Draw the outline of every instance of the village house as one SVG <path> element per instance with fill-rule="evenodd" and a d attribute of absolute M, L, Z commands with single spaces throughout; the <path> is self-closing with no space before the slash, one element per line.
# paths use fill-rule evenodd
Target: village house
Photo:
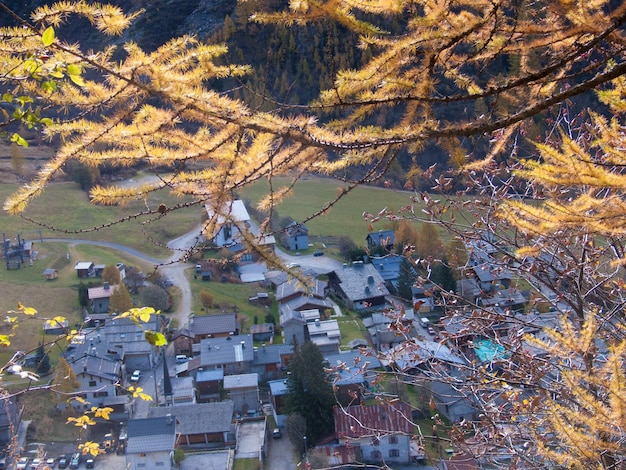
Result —
<path fill-rule="evenodd" d="M 198 370 L 222 369 L 225 375 L 249 373 L 251 363 L 253 359 L 253 346 L 252 335 L 244 335 L 213 338 L 202 340 L 200 344 L 200 355 L 197 367 Z M 193 362 L 189 367 L 195 366 Z"/>
<path fill-rule="evenodd" d="M 413 425 L 411 421 L 411 409 L 409 405 L 401 401 L 396 403 L 364 406 L 358 405 L 345 408 L 334 407 L 335 431 L 335 436 L 337 440 L 351 446 L 359 447 L 364 462 L 392 464 L 407 464 L 411 462 L 411 437 L 413 433 Z"/>
<path fill-rule="evenodd" d="M 141 419 L 132 419 L 127 422 L 126 470 L 154 469 L 173 470 L 173 454 L 176 442 L 176 417 L 169 413 L 164 416 Z M 157 410 L 162 408 L 153 408 Z"/>
<path fill-rule="evenodd" d="M 308 338 L 307 324 L 311 322 L 320 321 L 320 315 L 319 310 L 315 309 L 310 310 L 303 310 L 301 311 L 291 310 L 281 313 L 280 320 L 280 325 L 283 330 L 283 335 L 285 343 L 291 345 L 296 343 L 303 344 Z"/>
<path fill-rule="evenodd" d="M 181 328 L 176 331 L 173 335 L 171 340 L 174 346 L 175 355 L 179 355 L 192 356 L 193 352 L 193 344 L 195 344 L 195 335 L 190 329 L 186 328 Z"/>
<path fill-rule="evenodd" d="M 176 446 L 188 450 L 195 449 L 219 449 L 234 445 L 235 441 L 235 428 L 232 423 L 233 413 L 233 401 L 227 401 L 170 407 L 151 407 L 150 412 L 152 417 L 166 418 L 170 414 L 175 415 L 176 423 Z"/>
<path fill-rule="evenodd" d="M 274 380 L 284 376 L 286 370 L 290 359 L 293 354 L 293 346 L 289 344 L 271 344 L 253 348 L 254 356 L 250 367 L 250 371 L 258 374 L 260 381 Z"/>
<path fill-rule="evenodd" d="M 363 325 L 367 330 L 374 346 L 377 350 L 387 349 L 403 342 L 409 337 L 416 335 L 415 328 L 413 328 L 414 313 L 412 309 L 406 309 L 403 317 L 393 318 L 392 316 L 381 313 L 374 313 L 370 316 L 363 318 Z"/>
<path fill-rule="evenodd" d="M 216 231 L 211 240 L 216 247 L 225 247 L 234 248 L 240 245 L 243 249 L 243 241 L 240 233 L 241 229 L 249 227 L 250 217 L 242 200 L 234 200 L 224 207 L 219 214 L 215 213 L 209 206 L 205 206 L 209 220 L 215 220 Z"/>
<path fill-rule="evenodd" d="M 7 455 L 7 451 L 12 449 L 15 444 L 22 446 L 25 442 L 14 442 L 21 435 L 18 432 L 22 422 L 22 417 L 24 409 L 22 405 L 17 404 L 14 397 L 4 397 L 0 399 L 0 456 Z"/>
<path fill-rule="evenodd" d="M 237 317 L 235 313 L 225 313 L 221 314 L 215 314 L 200 316 L 192 315 L 189 320 L 189 331 L 194 343 L 200 343 L 203 339 L 212 338 L 225 337 L 239 334 L 239 327 L 237 321 Z"/>
<path fill-rule="evenodd" d="M 304 224 L 300 224 L 294 221 L 293 221 L 284 228 L 284 244 L 286 248 L 292 251 L 304 250 L 308 248 L 309 244 L 308 235 L 308 228 Z"/>
<path fill-rule="evenodd" d="M 312 322 L 306 323 L 307 339 L 316 345 L 323 354 L 338 352 L 341 341 L 341 334 L 337 320 L 325 320 L 323 321 L 318 319 Z"/>
<path fill-rule="evenodd" d="M 104 314 L 109 312 L 110 298 L 112 294 L 118 287 L 118 285 L 111 285 L 107 282 L 104 282 L 102 286 L 89 288 L 88 291 L 88 296 L 90 303 L 91 312 L 94 314 Z"/>
<path fill-rule="evenodd" d="M 284 427 L 286 419 L 286 398 L 289 393 L 287 379 L 271 380 L 267 384 L 270 390 L 270 399 L 272 406 L 272 413 L 277 426 Z"/>
<path fill-rule="evenodd" d="M 198 370 L 195 376 L 195 381 L 198 392 L 197 398 L 198 402 L 215 402 L 220 400 L 220 391 L 224 376 L 224 371 L 221 369 L 212 369 L 210 370 Z"/>
<path fill-rule="evenodd" d="M 246 416 L 248 415 L 255 416 L 260 406 L 259 391 L 258 385 L 259 381 L 258 373 L 250 373 L 248 374 L 241 374 L 225 376 L 223 382 L 223 389 L 227 394 L 229 399 L 233 402 L 235 415 Z"/>
<path fill-rule="evenodd" d="M 358 311 L 362 311 L 384 307 L 389 291 L 385 285 L 384 280 L 376 270 L 373 265 L 360 262 L 354 262 L 351 266 L 347 266 L 329 273 L 328 286 L 328 290 L 344 302 L 348 308 Z"/>
<path fill-rule="evenodd" d="M 367 247 L 370 252 L 381 248 L 384 253 L 389 253 L 393 251 L 395 240 L 395 234 L 393 230 L 381 230 L 377 232 L 373 232 L 369 233 L 366 237 L 366 241 Z"/>
<path fill-rule="evenodd" d="M 325 354 L 324 359 L 327 363 L 329 371 L 328 374 L 328 381 L 332 386 L 338 403 L 344 406 L 348 406 L 360 404 L 365 394 L 369 392 L 370 386 L 375 379 L 378 373 L 376 370 L 381 368 L 381 364 L 375 353 L 368 349 L 354 351 L 342 352 L 331 354 Z"/>

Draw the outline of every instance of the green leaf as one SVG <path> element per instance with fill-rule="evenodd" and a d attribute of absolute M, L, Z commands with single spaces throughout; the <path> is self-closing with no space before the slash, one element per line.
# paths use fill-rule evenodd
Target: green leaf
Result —
<path fill-rule="evenodd" d="M 54 78 L 63 78 L 64 76 L 63 70 L 58 67 L 56 67 L 51 71 L 48 74 Z"/>
<path fill-rule="evenodd" d="M 47 47 L 49 46 L 54 42 L 55 34 L 54 28 L 50 25 L 44 32 L 42 36 L 42 41 L 43 45 Z"/>
<path fill-rule="evenodd" d="M 11 142 L 15 143 L 19 146 L 26 147 L 28 147 L 28 142 L 22 137 L 19 135 L 20 134 L 14 133 L 11 138 Z"/>
<path fill-rule="evenodd" d="M 4 93 L 2 96 L 2 100 L 8 103 L 11 103 L 13 99 L 13 95 L 9 93 Z"/>
<path fill-rule="evenodd" d="M 42 89 L 47 93 L 51 93 L 56 90 L 57 86 L 55 81 L 46 81 L 42 82 Z"/>
<path fill-rule="evenodd" d="M 69 64 L 67 67 L 67 73 L 71 76 L 80 76 L 81 72 L 81 67 L 75 64 Z"/>
<path fill-rule="evenodd" d="M 49 126 L 51 125 L 55 122 L 52 119 L 48 118 L 42 118 L 40 121 L 42 125 Z"/>

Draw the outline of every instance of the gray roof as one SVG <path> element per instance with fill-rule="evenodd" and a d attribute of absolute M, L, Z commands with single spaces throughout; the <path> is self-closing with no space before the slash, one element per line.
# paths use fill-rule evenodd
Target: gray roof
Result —
<path fill-rule="evenodd" d="M 354 263 L 353 266 L 347 266 L 341 269 L 336 270 L 332 273 L 339 279 L 341 289 L 349 300 L 355 301 L 364 300 L 370 298 L 390 295 L 383 279 L 372 264 Z"/>
<path fill-rule="evenodd" d="M 315 279 L 310 285 L 305 285 L 300 281 L 296 279 L 292 279 L 279 285 L 276 292 L 276 299 L 279 303 L 284 299 L 294 295 L 299 295 L 307 297 L 312 297 L 325 298 L 325 289 L 328 283 Z"/>
<path fill-rule="evenodd" d="M 176 418 L 176 432 L 180 435 L 186 435 L 206 433 L 225 432 L 230 431 L 232 418 L 235 404 L 231 401 L 220 401 L 222 402 L 188 404 L 169 407 L 153 407 L 149 409 L 152 416 L 164 416 L 170 413 L 175 414 Z"/>
<path fill-rule="evenodd" d="M 225 376 L 223 382 L 223 386 L 224 390 L 230 390 L 234 389 L 245 388 L 258 387 L 258 382 L 259 382 L 257 373 L 251 373 L 247 374 L 230 375 Z"/>
<path fill-rule="evenodd" d="M 365 350 L 351 351 L 324 355 L 324 359 L 329 363 L 330 367 L 335 367 L 341 365 L 350 368 L 356 368 L 354 367 L 364 368 L 369 370 L 381 367 L 381 364 L 376 355 L 377 354 L 370 349 Z"/>
<path fill-rule="evenodd" d="M 193 398 L 194 396 L 194 390 L 195 392 L 193 377 L 188 376 L 186 377 L 170 377 L 172 388 L 172 396 L 174 399 Z"/>
<path fill-rule="evenodd" d="M 277 364 L 281 363 L 281 355 L 286 354 L 293 354 L 293 345 L 289 344 L 273 344 L 262 347 L 254 348 L 254 358 L 251 365 L 273 364 Z"/>
<path fill-rule="evenodd" d="M 196 335 L 201 335 L 225 333 L 233 333 L 237 331 L 238 327 L 237 321 L 235 313 L 228 313 L 224 314 L 220 314 L 201 316 L 194 316 L 192 321 L 190 321 L 189 328 L 192 333 Z"/>
<path fill-rule="evenodd" d="M 269 386 L 271 395 L 274 396 L 280 396 L 288 394 L 289 392 L 287 383 L 287 379 L 281 379 L 279 380 L 268 381 L 267 384 Z"/>
<path fill-rule="evenodd" d="M 216 381 L 223 380 L 224 376 L 224 372 L 223 369 L 215 369 L 213 370 L 206 370 L 198 371 L 196 375 L 196 382 L 201 382 Z"/>
<path fill-rule="evenodd" d="M 165 416 L 142 419 L 132 419 L 127 422 L 127 434 L 128 438 L 127 453 L 142 453 L 172 451 L 174 450 L 176 435 L 176 420 L 171 408 L 152 408 L 156 410 L 162 409 L 167 410 L 172 416 L 168 417 Z"/>
<path fill-rule="evenodd" d="M 252 335 L 246 335 L 231 336 L 224 338 L 215 338 L 205 339 L 201 341 L 200 354 L 200 367 L 212 367 L 243 362 L 251 362 L 253 359 L 253 344 Z"/>
<path fill-rule="evenodd" d="M 84 373 L 95 377 L 99 377 L 114 382 L 118 380 L 119 378 L 121 363 L 107 358 L 87 355 L 78 359 L 70 365 L 77 376 Z"/>

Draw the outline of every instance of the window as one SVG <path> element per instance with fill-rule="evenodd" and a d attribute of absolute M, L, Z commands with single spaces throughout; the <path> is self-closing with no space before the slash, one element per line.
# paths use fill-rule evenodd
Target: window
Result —
<path fill-rule="evenodd" d="M 374 446 L 378 446 L 380 443 L 380 441 L 378 437 L 373 437 L 371 443 Z"/>
<path fill-rule="evenodd" d="M 371 459 L 374 460 L 380 460 L 381 458 L 381 452 L 376 450 L 371 452 Z"/>
<path fill-rule="evenodd" d="M 399 457 L 399 450 L 397 449 L 390 449 L 389 452 L 389 457 Z"/>
<path fill-rule="evenodd" d="M 389 443 L 392 444 L 396 444 L 398 443 L 398 439 L 397 436 L 390 436 L 389 439 Z"/>
<path fill-rule="evenodd" d="M 145 468 L 146 464 L 144 463 L 137 463 L 136 467 L 139 468 Z"/>
<path fill-rule="evenodd" d="M 163 467 L 165 465 L 164 462 L 156 462 L 156 466 L 159 467 Z"/>
<path fill-rule="evenodd" d="M 89 381 L 89 385 L 90 387 L 94 387 L 98 384 L 97 383 L 94 379 L 93 381 Z"/>

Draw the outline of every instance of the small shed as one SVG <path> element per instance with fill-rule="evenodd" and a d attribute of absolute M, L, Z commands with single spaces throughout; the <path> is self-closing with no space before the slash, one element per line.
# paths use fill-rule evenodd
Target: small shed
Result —
<path fill-rule="evenodd" d="M 43 271 L 43 274 L 47 280 L 53 280 L 57 279 L 58 275 L 58 271 L 56 269 L 52 268 L 48 268 Z"/>
<path fill-rule="evenodd" d="M 95 264 L 92 262 L 84 262 L 78 261 L 74 268 L 77 274 L 77 278 L 87 278 L 95 276 Z"/>
<path fill-rule="evenodd" d="M 270 323 L 263 323 L 261 324 L 254 324 L 250 326 L 250 332 L 252 335 L 254 341 L 269 341 L 273 337 L 274 333 L 274 325 Z"/>

